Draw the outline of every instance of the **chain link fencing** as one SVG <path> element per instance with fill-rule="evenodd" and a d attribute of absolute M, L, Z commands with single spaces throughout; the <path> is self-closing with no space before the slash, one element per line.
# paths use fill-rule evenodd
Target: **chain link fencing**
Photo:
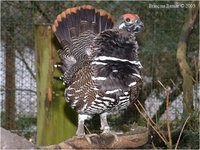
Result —
<path fill-rule="evenodd" d="M 1 126 L 13 132 L 28 138 L 35 138 L 37 126 L 36 127 L 37 117 L 37 99 L 35 55 L 34 40 L 34 25 L 36 24 L 51 23 L 52 24 L 57 14 L 70 7 L 85 4 L 86 2 L 71 1 L 64 2 L 52 1 L 48 2 L 30 1 L 17 1 L 13 2 L 9 1 L 3 1 L 1 4 L 1 31 L 0 66 L 0 82 Z M 108 11 L 116 18 L 125 12 L 141 13 L 139 14 L 144 21 L 145 29 L 138 37 L 140 48 L 140 55 L 141 61 L 144 66 L 143 72 L 144 74 L 144 82 L 143 95 L 139 98 L 148 101 L 148 97 L 153 96 L 149 100 L 152 104 L 152 99 L 156 100 L 155 97 L 163 90 L 157 81 L 162 81 L 163 85 L 168 85 L 174 93 L 171 99 L 176 99 L 181 95 L 182 91 L 181 87 L 182 81 L 178 66 L 175 65 L 176 59 L 176 47 L 180 31 L 176 29 L 181 29 L 185 19 L 185 14 L 187 14 L 187 10 L 181 9 L 178 11 L 171 9 L 170 11 L 164 10 L 149 9 L 149 2 L 141 2 L 136 4 L 130 1 L 122 2 L 123 1 L 107 2 L 88 2 L 86 3 Z M 199 24 L 197 23 L 194 28 L 188 47 L 189 47 L 189 52 L 188 59 L 193 70 L 195 70 L 195 63 L 190 63 L 196 60 L 199 46 L 198 37 L 199 30 L 198 29 Z M 149 103 L 149 108 L 153 108 L 157 104 L 161 105 L 160 102 L 155 102 L 152 107 Z M 197 83 L 198 77 L 194 78 L 194 82 Z M 164 113 L 165 109 L 162 110 L 160 116 Z M 180 115 L 182 110 L 177 111 Z M 157 116 L 154 112 L 154 117 L 158 117 Z M 158 93 L 153 95 L 154 91 Z M 182 106 L 182 103 L 177 104 Z"/>

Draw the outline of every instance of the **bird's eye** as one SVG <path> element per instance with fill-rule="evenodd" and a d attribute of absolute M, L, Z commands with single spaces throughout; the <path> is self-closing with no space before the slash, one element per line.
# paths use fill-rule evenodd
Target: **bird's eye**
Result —
<path fill-rule="evenodd" d="M 130 18 L 126 18 L 125 20 L 126 22 L 130 22 Z"/>

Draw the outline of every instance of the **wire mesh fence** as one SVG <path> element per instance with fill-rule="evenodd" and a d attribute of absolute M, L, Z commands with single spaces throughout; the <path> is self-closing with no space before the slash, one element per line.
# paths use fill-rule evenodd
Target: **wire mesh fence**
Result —
<path fill-rule="evenodd" d="M 10 53 L 10 50 L 5 48 L 7 44 L 1 43 L 0 59 L 0 63 L 1 67 L 0 72 L 1 80 L 0 78 L 1 92 L 0 98 L 1 104 L 1 126 L 12 131 L 22 135 L 29 136 L 29 132 L 35 132 L 36 120 L 36 113 L 37 109 L 36 104 L 37 99 L 36 92 L 35 68 L 35 55 L 31 49 L 27 48 L 23 49 L 23 54 L 18 53 L 18 51 L 14 51 L 13 53 Z M 13 46 L 11 49 L 15 49 Z"/>
<path fill-rule="evenodd" d="M 3 1 L 1 4 L 1 31 L 0 66 L 0 88 L 1 118 L 1 126 L 18 134 L 23 135 L 29 138 L 36 134 L 37 100 L 35 55 L 34 40 L 34 24 L 52 23 L 58 14 L 62 11 L 70 7 L 84 4 L 87 2 L 79 1 L 54 2 L 24 1 L 17 1 L 13 2 L 9 1 Z M 144 66 L 143 72 L 144 74 L 144 85 L 142 99 L 148 103 L 148 99 L 152 103 L 152 99 L 159 98 L 158 94 L 163 90 L 157 82 L 159 79 L 164 84 L 169 86 L 172 90 L 171 102 L 181 96 L 181 102 L 175 106 L 181 105 L 181 110 L 182 108 L 182 91 L 181 87 L 182 81 L 178 67 L 176 63 L 176 46 L 180 32 L 179 30 L 184 22 L 187 11 L 183 9 L 175 10 L 177 9 L 165 10 L 148 9 L 150 3 L 146 2 L 134 3 L 130 1 L 100 2 L 89 2 L 86 3 L 110 12 L 115 18 L 125 12 L 140 13 L 142 19 L 146 27 L 144 31 L 138 38 L 141 51 L 139 55 Z M 192 69 L 195 70 L 195 63 L 191 63 L 196 60 L 199 46 L 198 40 L 199 24 L 197 23 L 194 27 L 194 32 L 193 32 L 188 46 L 189 50 L 188 60 Z M 152 107 L 149 103 L 147 107 L 151 108 L 155 110 L 155 106 L 159 105 L 158 108 L 164 101 L 161 96 L 162 101 L 155 102 Z M 194 83 L 198 85 L 198 71 L 197 71 L 196 80 L 194 76 Z M 160 117 L 164 112 L 166 107 L 162 107 L 163 110 L 158 110 L 161 112 Z M 182 110 L 178 111 L 178 119 L 182 113 Z M 157 110 L 152 116 L 156 116 Z"/>
<path fill-rule="evenodd" d="M 5 77 L 6 67 L 1 67 L 1 98 L 0 96 L 1 104 L 1 125 L 7 129 L 8 129 L 19 134 L 28 134 L 28 132 L 33 132 L 35 131 L 31 131 L 30 127 L 36 125 L 36 89 L 35 80 L 31 78 L 28 71 L 25 68 L 24 64 L 19 60 L 15 60 L 15 66 L 16 72 L 14 72 L 15 80 L 15 84 L 11 85 L 15 87 L 10 88 L 4 85 L 11 84 L 11 82 L 8 78 L 8 76 L 6 80 Z M 1 58 L 1 66 L 4 66 L 3 63 L 4 63 Z M 29 62 L 32 63 L 35 61 L 32 61 L 30 56 Z M 2 55 L 2 50 L 1 52 L 1 57 Z M 8 82 L 10 83 L 5 83 Z"/>
<path fill-rule="evenodd" d="M 1 113 L 1 126 L 13 132 L 24 136 L 28 138 L 36 133 L 36 121 L 37 105 L 36 84 L 35 73 L 36 75 L 35 66 L 35 54 L 33 48 L 34 43 L 33 30 L 33 24 L 32 20 L 33 16 L 33 9 L 28 9 L 29 6 L 23 9 L 19 8 L 22 7 L 19 2 L 14 3 L 10 5 L 10 2 L 2 2 L 1 13 L 2 18 L 1 27 L 1 35 L 0 66 L 0 91 Z M 29 21 L 24 21 L 27 19 Z"/>

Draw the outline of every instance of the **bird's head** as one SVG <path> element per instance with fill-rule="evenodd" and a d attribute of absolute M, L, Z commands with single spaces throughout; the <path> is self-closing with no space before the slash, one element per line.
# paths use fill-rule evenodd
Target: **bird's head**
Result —
<path fill-rule="evenodd" d="M 115 28 L 123 29 L 124 30 L 128 32 L 135 33 L 142 31 L 143 26 L 144 26 L 142 21 L 140 19 L 138 15 L 137 14 L 133 14 L 127 13 L 123 15 L 122 16 L 115 26 Z"/>

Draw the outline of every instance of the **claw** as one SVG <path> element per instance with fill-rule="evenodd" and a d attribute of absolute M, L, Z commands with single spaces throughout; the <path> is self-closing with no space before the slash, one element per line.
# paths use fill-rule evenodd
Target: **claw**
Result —
<path fill-rule="evenodd" d="M 116 132 L 112 131 L 108 130 L 110 131 L 104 131 L 100 134 L 104 136 L 112 135 L 114 137 L 115 141 L 119 141 L 118 137 Z"/>
<path fill-rule="evenodd" d="M 94 134 L 85 135 L 85 137 L 86 139 L 89 144 L 92 144 L 91 137 L 97 136 L 98 138 L 98 135 L 94 133 Z"/>

